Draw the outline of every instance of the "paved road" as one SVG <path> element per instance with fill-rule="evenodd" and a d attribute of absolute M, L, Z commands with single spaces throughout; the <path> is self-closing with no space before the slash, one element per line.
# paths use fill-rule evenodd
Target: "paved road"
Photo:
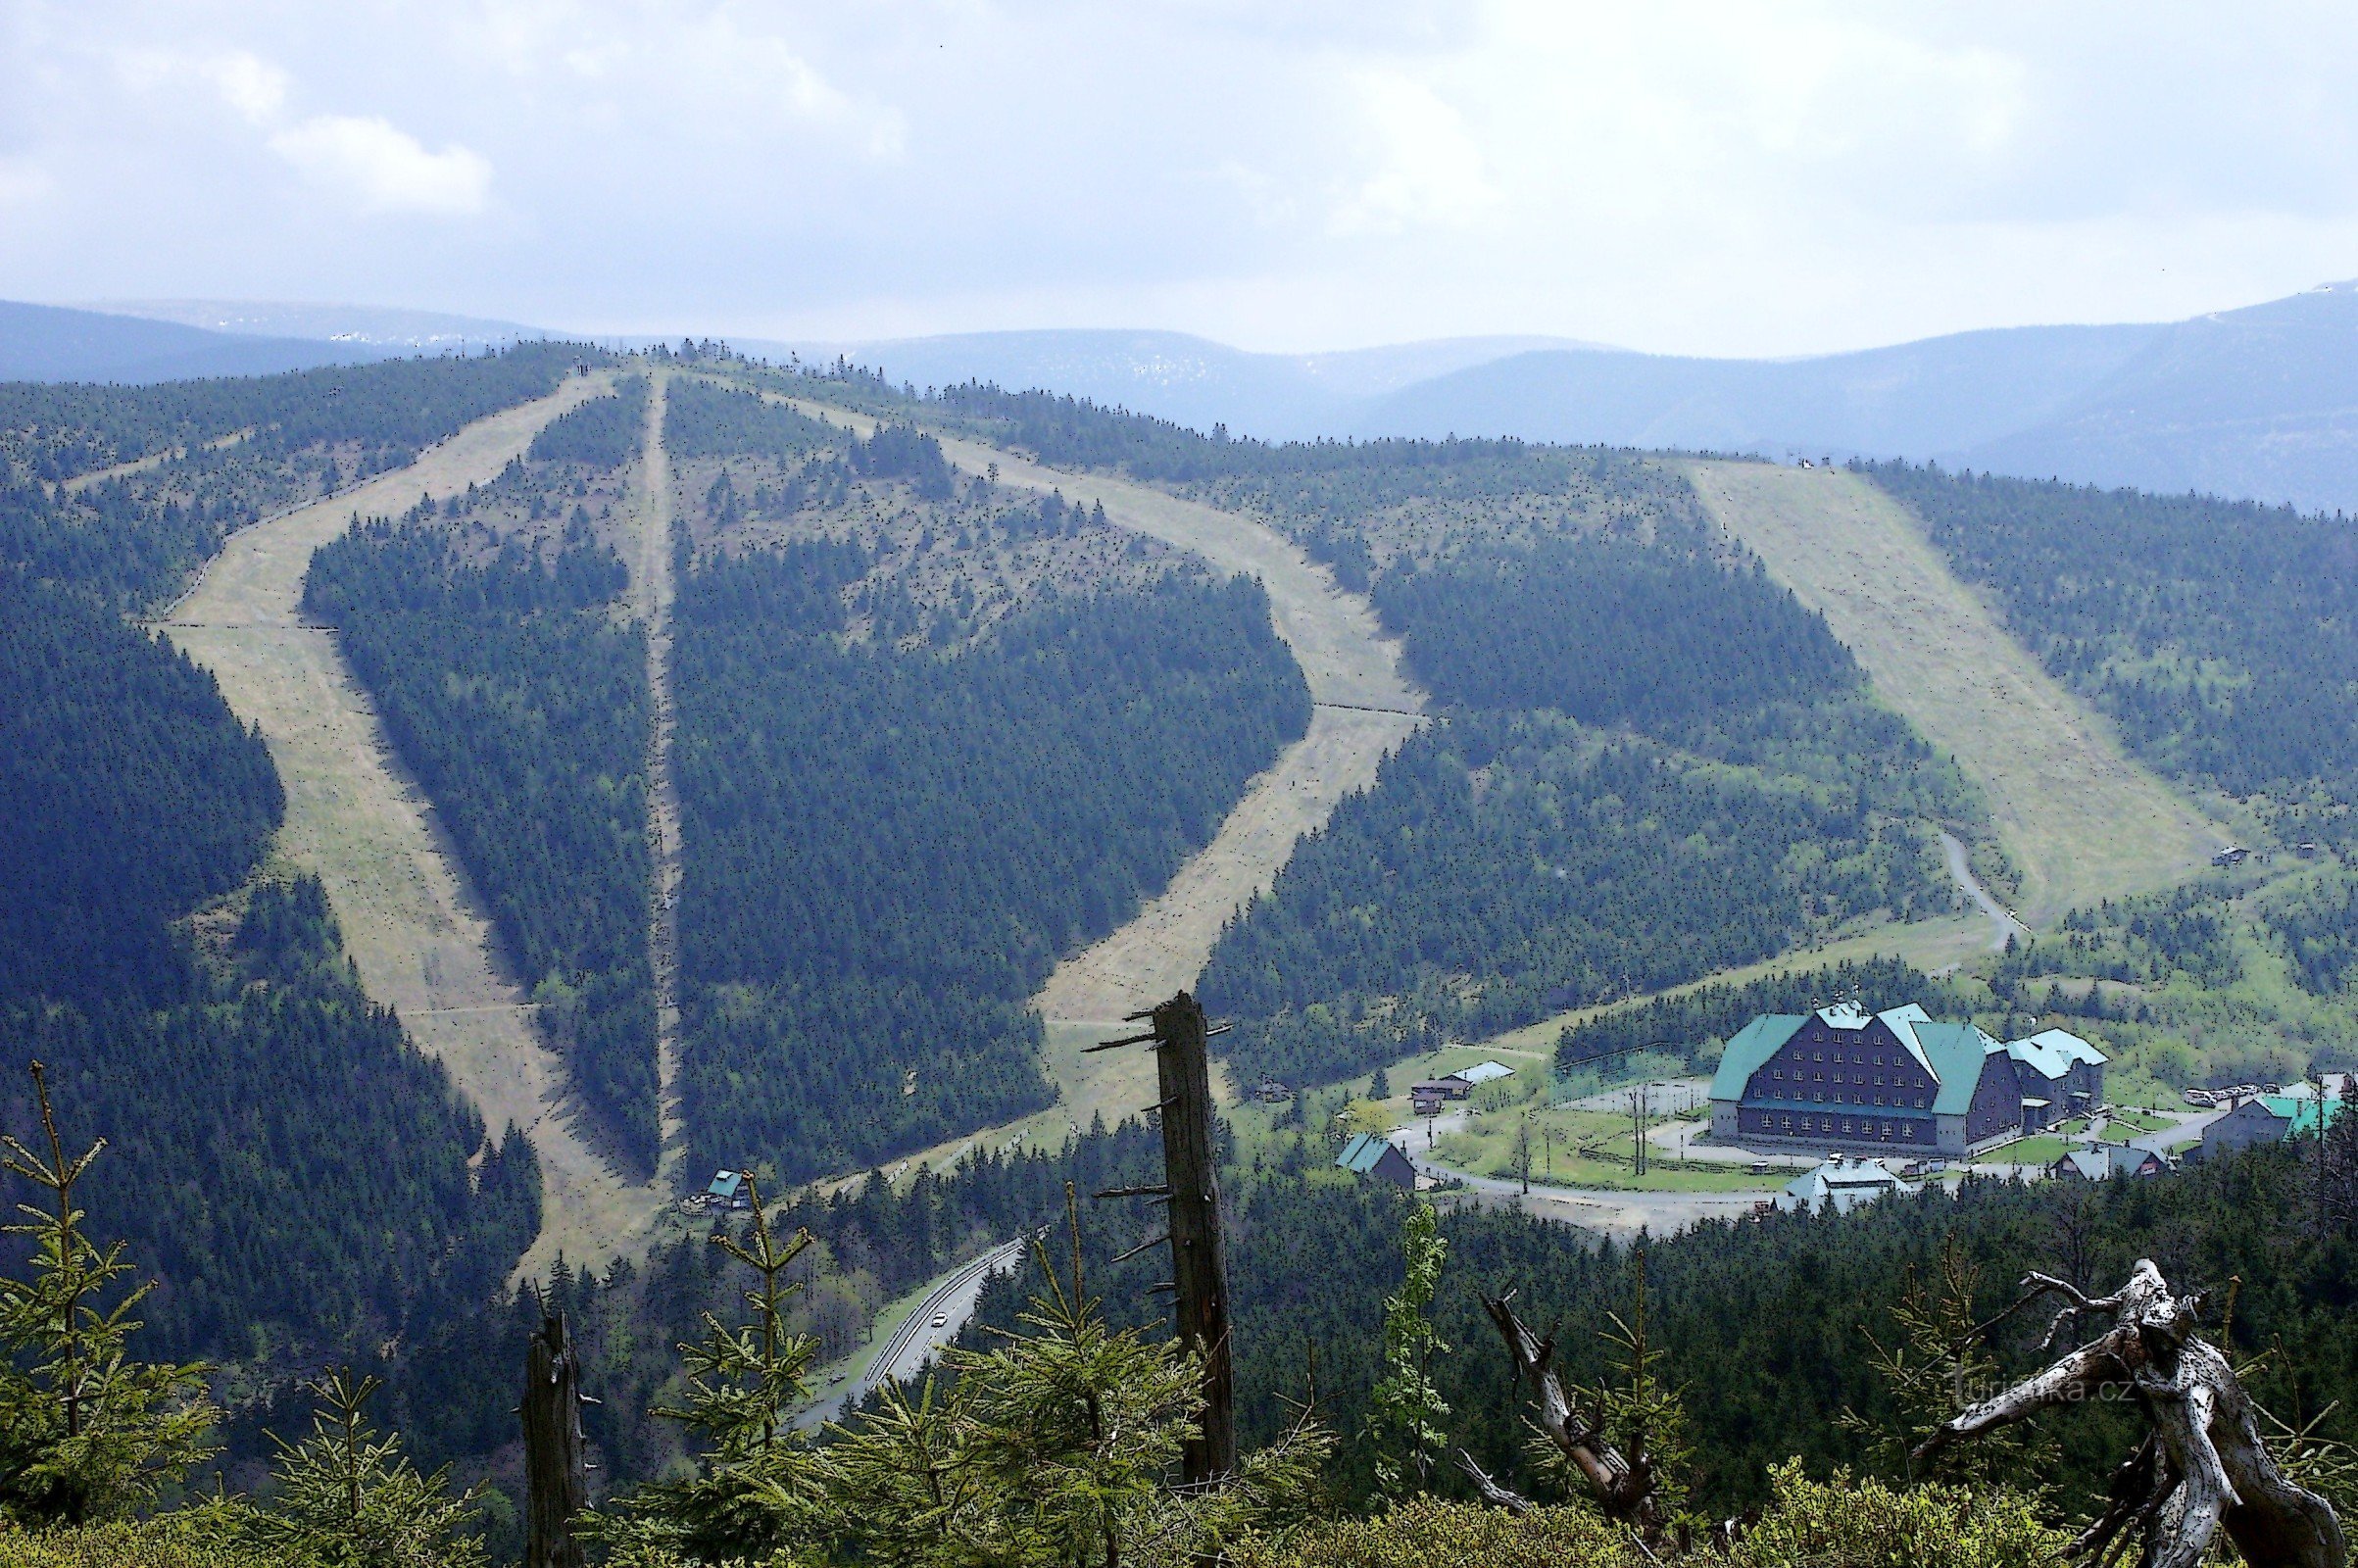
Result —
<path fill-rule="evenodd" d="M 1945 864 L 1952 878 L 1991 922 L 1993 929 L 1990 946 L 1991 952 L 2003 952 L 2009 937 L 2018 936 L 2028 939 L 2031 932 L 1989 893 L 1972 873 L 1967 850 L 1962 842 L 1945 830 L 1939 833 L 1943 847 Z"/>
<path fill-rule="evenodd" d="M 1391 1134 L 1418 1170 L 1439 1179 L 1455 1178 L 1487 1202 L 1517 1204 L 1537 1217 L 1566 1222 L 1625 1240 L 1643 1231 L 1663 1238 L 1703 1219 L 1741 1217 L 1769 1194 L 1765 1192 L 1691 1193 L 1560 1187 L 1534 1182 L 1526 1195 L 1517 1181 L 1472 1175 L 1432 1161 L 1422 1123 Z M 1462 1112 L 1436 1119 L 1435 1137 L 1446 1137 L 1463 1123 Z"/>
<path fill-rule="evenodd" d="M 859 1404 L 887 1379 L 905 1381 L 957 1337 L 973 1315 L 982 1290 L 990 1275 L 1011 1270 L 1028 1239 L 1020 1238 L 1004 1244 L 944 1277 L 907 1317 L 860 1377 L 849 1381 L 792 1418 L 795 1427 L 811 1432 Z M 937 1316 L 947 1319 L 939 1329 L 932 1325 Z"/>

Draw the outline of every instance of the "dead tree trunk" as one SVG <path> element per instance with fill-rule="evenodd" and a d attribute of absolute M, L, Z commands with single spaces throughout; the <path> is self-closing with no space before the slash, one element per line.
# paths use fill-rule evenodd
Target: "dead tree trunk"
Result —
<path fill-rule="evenodd" d="M 2024 1418 L 2042 1408 L 2103 1396 L 2110 1390 L 2134 1392 L 2152 1428 L 2144 1444 L 2114 1477 L 2107 1510 L 2071 1547 L 2072 1556 L 2103 1561 L 2126 1532 L 2135 1530 L 2142 1541 L 2141 1568 L 2195 1568 L 2222 1525 L 2251 1568 L 2346 1568 L 2347 1552 L 2342 1528 L 2331 1504 L 2282 1474 L 2259 1435 L 2251 1402 L 2223 1353 L 2193 1334 L 2200 1298 L 2177 1298 L 2151 1260 L 2139 1260 L 2126 1286 L 2112 1296 L 2092 1299 L 2065 1282 L 2038 1273 L 2026 1277 L 2024 1303 L 2050 1293 L 2067 1298 L 2047 1335 L 2048 1346 L 2080 1314 L 2111 1314 L 2112 1328 L 2038 1374 L 1945 1423 L 1916 1452 L 1920 1459 L 1954 1442 Z"/>
<path fill-rule="evenodd" d="M 1213 1103 L 1208 1069 L 1208 1029 L 1202 1005 L 1183 990 L 1155 1007 L 1129 1015 L 1124 1022 L 1152 1021 L 1149 1031 L 1084 1048 L 1091 1053 L 1151 1044 L 1156 1052 L 1160 1121 L 1165 1161 L 1165 1184 L 1158 1188 L 1118 1189 L 1094 1195 L 1098 1198 L 1149 1198 L 1167 1204 L 1168 1232 L 1125 1253 L 1126 1257 L 1167 1242 L 1173 1262 L 1173 1277 L 1154 1288 L 1173 1292 L 1178 1343 L 1199 1361 L 1204 1405 L 1199 1420 L 1200 1436 L 1183 1446 L 1182 1475 L 1191 1487 L 1217 1482 L 1236 1472 L 1237 1452 L 1224 1250 L 1213 1146 Z"/>
<path fill-rule="evenodd" d="M 1526 1385 L 1537 1409 L 1536 1424 L 1585 1480 L 1597 1506 L 1605 1516 L 1650 1534 L 1661 1525 L 1651 1463 L 1643 1458 L 1633 1462 L 1623 1456 L 1596 1426 L 1571 1404 L 1551 1365 L 1554 1339 L 1535 1335 L 1511 1308 L 1511 1292 L 1507 1298 L 1481 1299 L 1505 1345 L 1520 1382 Z M 1462 1449 L 1457 1464 L 1488 1502 L 1519 1514 L 1531 1508 L 1530 1500 L 1497 1483 Z"/>
<path fill-rule="evenodd" d="M 527 1538 L 523 1568 L 583 1568 L 584 1554 L 573 1534 L 573 1521 L 587 1507 L 584 1450 L 576 1358 L 562 1315 L 544 1315 L 542 1327 L 529 1344 L 524 1394 L 519 1407 L 525 1451 Z"/>
<path fill-rule="evenodd" d="M 1169 1231 L 1178 1338 L 1202 1367 L 1204 1407 L 1200 1419 L 1201 1437 L 1185 1446 L 1182 1472 L 1190 1483 L 1211 1482 L 1233 1473 L 1238 1461 L 1223 1242 L 1212 1135 L 1213 1102 L 1209 1086 L 1206 1020 L 1202 1006 L 1184 990 L 1153 1010 L 1169 1202 Z"/>

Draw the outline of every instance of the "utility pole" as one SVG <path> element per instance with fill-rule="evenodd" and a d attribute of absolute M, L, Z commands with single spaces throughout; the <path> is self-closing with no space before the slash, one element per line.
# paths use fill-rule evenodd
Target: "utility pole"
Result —
<path fill-rule="evenodd" d="M 577 1360 L 562 1315 L 544 1312 L 541 1329 L 530 1340 L 524 1393 L 518 1410 L 523 1428 L 526 1491 L 527 1538 L 523 1568 L 583 1568 L 585 1558 L 572 1531 L 575 1518 L 587 1507 L 585 1443 L 581 1425 Z"/>
<path fill-rule="evenodd" d="M 1167 1202 L 1169 1243 L 1173 1266 L 1172 1279 L 1156 1287 L 1173 1292 L 1178 1342 L 1202 1367 L 1201 1436 L 1184 1446 L 1182 1477 L 1191 1487 L 1219 1482 L 1237 1470 L 1237 1446 L 1224 1250 L 1212 1134 L 1213 1104 L 1208 1076 L 1208 1030 L 1202 1005 L 1184 990 L 1154 1008 L 1129 1015 L 1125 1022 L 1152 1020 L 1149 1031 L 1088 1048 L 1091 1052 L 1151 1043 L 1156 1053 L 1166 1185 L 1160 1189 L 1114 1190 L 1097 1197 L 1150 1197 Z"/>

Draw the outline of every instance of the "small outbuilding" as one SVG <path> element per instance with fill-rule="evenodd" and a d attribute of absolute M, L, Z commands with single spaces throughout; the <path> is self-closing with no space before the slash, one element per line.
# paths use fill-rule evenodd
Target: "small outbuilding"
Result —
<path fill-rule="evenodd" d="M 1862 1203 L 1873 1201 L 1890 1194 L 1912 1195 L 1920 1188 L 1901 1179 L 1880 1161 L 1834 1153 L 1816 1167 L 1789 1184 L 1773 1202 L 1783 1212 L 1845 1213 Z"/>
<path fill-rule="evenodd" d="M 2070 1151 L 2048 1167 L 2048 1175 L 2057 1178 L 2100 1180 L 2116 1176 L 2151 1177 L 2163 1173 L 2168 1167 L 2163 1157 L 2151 1151 L 2123 1144 L 2100 1144 Z"/>
<path fill-rule="evenodd" d="M 2212 1121 L 2204 1131 L 2200 1148 L 2204 1158 L 2262 1143 L 2279 1143 L 2294 1138 L 2316 1136 L 2322 1128 L 2331 1126 L 2341 1114 L 2344 1102 L 2338 1096 L 2319 1097 L 2313 1090 L 2295 1094 L 2261 1094 L 2245 1099 Z"/>
<path fill-rule="evenodd" d="M 1353 1135 L 1338 1157 L 1336 1165 L 1359 1177 L 1383 1180 L 1406 1190 L 1414 1190 L 1416 1175 L 1413 1164 L 1400 1149 L 1382 1136 L 1370 1132 Z"/>
<path fill-rule="evenodd" d="M 734 1210 L 745 1209 L 751 1207 L 751 1199 L 745 1175 L 741 1172 L 722 1169 L 716 1172 L 705 1195 L 707 1206 Z"/>

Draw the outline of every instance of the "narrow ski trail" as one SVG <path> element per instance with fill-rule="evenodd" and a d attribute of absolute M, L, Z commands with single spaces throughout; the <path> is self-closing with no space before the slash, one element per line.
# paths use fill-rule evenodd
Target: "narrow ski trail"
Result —
<path fill-rule="evenodd" d="M 288 807 L 278 846 L 321 877 L 368 996 L 395 1007 L 418 1045 L 441 1061 L 494 1137 L 513 1121 L 537 1151 L 543 1178 L 543 1226 L 520 1268 L 543 1271 L 561 1252 L 579 1263 L 630 1251 L 646 1238 L 663 1205 L 663 1188 L 627 1183 L 580 1135 L 566 1103 L 564 1067 L 534 1028 L 523 989 L 501 969 L 489 916 L 422 791 L 400 764 L 371 701 L 327 630 L 303 624 L 299 602 L 312 553 L 346 530 L 353 515 L 388 515 L 495 478 L 546 423 L 606 389 L 609 376 L 570 378 L 555 395 L 473 422 L 410 464 L 345 493 L 234 533 L 163 625 L 176 646 L 214 673 L 238 718 L 261 728 L 285 787 Z"/>
<path fill-rule="evenodd" d="M 634 515 L 638 532 L 636 556 L 630 564 L 634 610 L 645 627 L 651 730 L 647 769 L 653 878 L 650 906 L 650 944 L 657 994 L 659 1073 L 663 1145 L 655 1186 L 664 1191 L 674 1190 L 685 1155 L 686 1139 L 678 1086 L 677 907 L 680 879 L 679 803 L 670 764 L 674 720 L 670 680 L 671 617 L 676 590 L 672 572 L 670 469 L 663 439 L 668 374 L 660 370 L 652 372 Z"/>
<path fill-rule="evenodd" d="M 1998 833 L 2021 872 L 2018 914 L 2034 928 L 2099 899 L 2154 891 L 2200 871 L 2227 834 L 2195 804 L 2132 757 L 2111 724 L 2052 678 L 1972 589 L 1958 579 L 1912 514 L 1864 477 L 1838 469 L 1801 470 L 1758 463 L 1694 461 L 1685 466 L 1705 507 L 1851 649 L 1878 691 L 1984 787 Z"/>

